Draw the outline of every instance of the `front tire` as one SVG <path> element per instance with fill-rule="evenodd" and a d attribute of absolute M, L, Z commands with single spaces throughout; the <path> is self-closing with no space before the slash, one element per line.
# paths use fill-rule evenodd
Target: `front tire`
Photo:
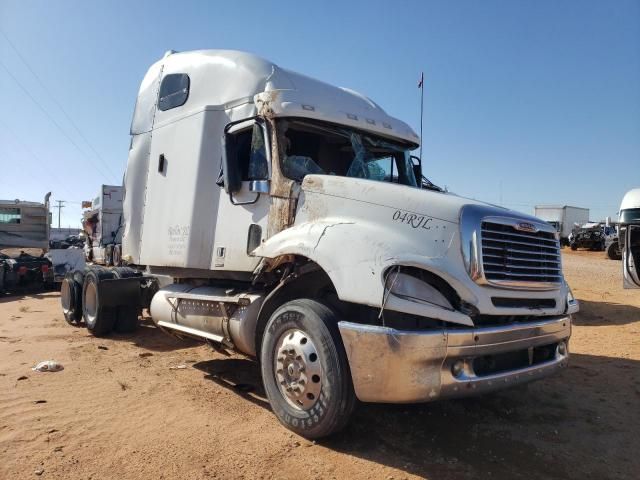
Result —
<path fill-rule="evenodd" d="M 622 256 L 619 247 L 619 243 L 617 242 L 612 242 L 607 249 L 607 255 L 609 259 L 614 260 L 621 260 Z"/>
<path fill-rule="evenodd" d="M 355 406 L 355 397 L 348 362 L 337 326 L 337 318 L 329 308 L 315 300 L 301 299 L 286 303 L 276 310 L 268 321 L 262 342 L 261 355 L 261 370 L 266 393 L 276 417 L 287 428 L 308 439 L 315 439 L 330 435 L 344 428 Z"/>

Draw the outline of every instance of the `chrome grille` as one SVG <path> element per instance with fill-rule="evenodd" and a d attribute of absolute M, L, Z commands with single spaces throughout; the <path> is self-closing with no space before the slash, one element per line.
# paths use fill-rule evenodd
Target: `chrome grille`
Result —
<path fill-rule="evenodd" d="M 509 285 L 520 284 L 560 283 L 562 279 L 559 245 L 554 233 L 545 231 L 525 232 L 517 230 L 512 225 L 483 221 L 481 225 L 482 268 L 485 279 L 490 283 Z"/>

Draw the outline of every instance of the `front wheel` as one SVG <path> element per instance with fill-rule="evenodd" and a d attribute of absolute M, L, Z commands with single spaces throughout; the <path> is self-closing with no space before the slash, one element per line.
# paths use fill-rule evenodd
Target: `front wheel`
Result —
<path fill-rule="evenodd" d="M 261 347 L 261 370 L 266 393 L 274 412 L 281 423 L 301 436 L 311 439 L 325 437 L 340 430 L 346 425 L 355 405 L 355 397 L 348 362 L 337 326 L 337 318 L 329 308 L 315 300 L 301 299 L 286 303 L 274 312 L 267 324 Z"/>
<path fill-rule="evenodd" d="M 621 260 L 622 256 L 619 248 L 619 244 L 617 241 L 610 244 L 607 250 L 607 255 L 609 259 L 616 260 Z"/>

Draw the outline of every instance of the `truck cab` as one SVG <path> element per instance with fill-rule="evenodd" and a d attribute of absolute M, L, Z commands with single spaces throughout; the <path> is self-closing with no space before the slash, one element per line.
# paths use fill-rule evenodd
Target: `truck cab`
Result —
<path fill-rule="evenodd" d="M 624 288 L 635 289 L 640 287 L 640 188 L 635 188 L 626 193 L 622 200 L 619 215 L 619 242 L 622 255 L 623 281 Z"/>
<path fill-rule="evenodd" d="M 251 54 L 221 49 L 169 54 L 150 68 L 140 87 L 131 129 L 131 145 L 124 183 L 122 257 L 129 268 L 88 270 L 79 278 L 70 278 L 63 290 L 64 317 L 82 318 L 96 336 L 133 325 L 141 308 L 148 308 L 156 325 L 170 334 L 197 338 L 220 350 L 235 350 L 259 360 L 267 396 L 278 419 L 287 427 L 311 439 L 329 435 L 346 425 L 357 399 L 367 402 L 408 403 L 478 394 L 544 377 L 568 365 L 571 316 L 579 307 L 562 275 L 558 232 L 550 224 L 535 217 L 451 194 L 423 181 L 420 160 L 410 156 L 421 140 L 406 123 L 394 118 L 367 96 L 306 77 Z"/>

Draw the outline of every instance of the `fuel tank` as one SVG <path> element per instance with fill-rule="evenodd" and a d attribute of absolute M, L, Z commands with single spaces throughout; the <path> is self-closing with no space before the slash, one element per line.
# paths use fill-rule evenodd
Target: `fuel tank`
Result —
<path fill-rule="evenodd" d="M 203 286 L 196 287 L 186 284 L 171 284 L 157 291 L 151 302 L 150 311 L 153 320 L 156 325 L 171 332 L 221 343 L 228 347 L 232 347 L 248 355 L 255 355 L 255 332 L 258 315 L 264 296 L 258 293 L 250 293 L 217 287 Z"/>

